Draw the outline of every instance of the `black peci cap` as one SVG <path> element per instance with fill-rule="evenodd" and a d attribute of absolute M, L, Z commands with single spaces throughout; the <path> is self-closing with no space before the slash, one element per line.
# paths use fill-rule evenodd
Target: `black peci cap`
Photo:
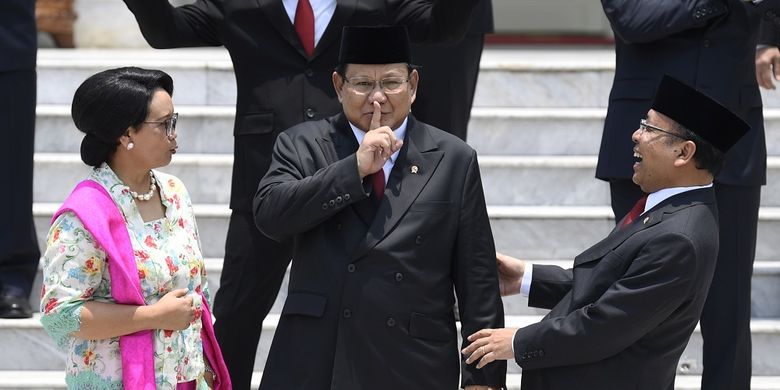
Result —
<path fill-rule="evenodd" d="M 343 30 L 339 55 L 339 64 L 343 65 L 350 64 L 376 64 L 411 63 L 411 52 L 408 34 L 405 26 L 345 26 Z"/>
<path fill-rule="evenodd" d="M 659 85 L 651 109 L 668 117 L 687 128 L 707 141 L 719 150 L 725 153 L 751 128 L 745 121 L 715 100 L 690 86 L 672 77 L 665 75 Z"/>

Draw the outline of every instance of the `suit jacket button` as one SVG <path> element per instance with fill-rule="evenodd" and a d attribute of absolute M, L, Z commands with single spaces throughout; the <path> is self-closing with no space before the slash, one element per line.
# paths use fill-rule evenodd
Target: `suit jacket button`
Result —
<path fill-rule="evenodd" d="M 399 272 L 394 275 L 396 283 L 397 282 L 401 282 L 403 280 L 404 276 L 401 272 Z"/>
<path fill-rule="evenodd" d="M 351 318 L 351 316 L 352 314 L 350 309 L 344 309 L 343 312 L 343 317 L 346 318 Z"/>
<path fill-rule="evenodd" d="M 355 264 L 349 264 L 347 267 L 347 271 L 350 273 L 354 273 L 356 269 L 356 268 Z"/>
<path fill-rule="evenodd" d="M 314 118 L 315 116 L 315 110 L 311 108 L 308 108 L 305 110 L 305 114 L 307 118 Z"/>
<path fill-rule="evenodd" d="M 331 207 L 335 206 L 335 202 L 336 204 L 335 200 L 330 200 L 328 203 L 329 206 Z"/>
<path fill-rule="evenodd" d="M 351 195 L 349 194 L 345 194 L 344 197 L 343 197 L 345 201 L 349 201 L 351 199 Z"/>
<path fill-rule="evenodd" d="M 325 210 L 328 208 L 328 203 L 323 203 L 322 205 L 322 209 Z"/>
<path fill-rule="evenodd" d="M 422 244 L 423 240 L 423 237 L 421 235 L 417 235 L 415 239 L 415 243 L 418 245 Z"/>
<path fill-rule="evenodd" d="M 545 356 L 544 355 L 544 351 L 542 350 L 537 351 L 539 352 L 538 356 L 541 357 Z"/>
<path fill-rule="evenodd" d="M 386 325 L 389 327 L 394 327 L 396 325 L 396 321 L 393 317 L 389 317 L 386 322 Z"/>
<path fill-rule="evenodd" d="M 307 77 L 312 77 L 314 74 L 313 70 L 309 69 L 306 69 L 304 72 Z"/>
<path fill-rule="evenodd" d="M 339 204 L 342 203 L 343 199 L 342 196 L 337 196 L 335 200 L 337 204 L 338 202 Z"/>

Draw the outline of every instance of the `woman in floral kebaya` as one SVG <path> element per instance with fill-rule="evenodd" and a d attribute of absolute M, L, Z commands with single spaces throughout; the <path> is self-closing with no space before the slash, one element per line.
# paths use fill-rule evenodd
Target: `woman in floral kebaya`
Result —
<path fill-rule="evenodd" d="M 230 380 L 213 334 L 203 258 L 189 195 L 179 179 L 153 169 L 169 164 L 177 148 L 176 119 L 171 97 L 173 90 L 172 78 L 162 71 L 133 68 L 121 68 L 104 71 L 90 77 L 76 91 L 72 107 L 72 116 L 77 128 L 86 134 L 80 147 L 82 160 L 95 168 L 76 188 L 53 218 L 44 259 L 44 277 L 41 305 L 43 326 L 66 353 L 66 382 L 71 389 L 230 389 Z"/>

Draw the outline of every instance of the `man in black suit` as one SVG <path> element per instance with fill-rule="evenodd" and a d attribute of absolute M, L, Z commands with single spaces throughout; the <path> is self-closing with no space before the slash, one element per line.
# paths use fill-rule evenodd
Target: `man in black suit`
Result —
<path fill-rule="evenodd" d="M 457 388 L 460 364 L 453 306 L 456 294 L 463 336 L 492 324 L 503 324 L 503 311 L 499 294 L 492 237 L 475 151 L 455 136 L 416 120 L 409 112 L 416 93 L 420 76 L 410 64 L 410 47 L 405 29 L 401 26 L 387 27 L 348 27 L 344 30 L 338 68 L 331 78 L 344 112 L 321 121 L 301 123 L 278 136 L 269 173 L 261 180 L 254 204 L 256 223 L 263 233 L 280 240 L 292 237 L 294 246 L 288 295 L 263 374 L 261 389 L 374 389 L 450 389 Z M 461 385 L 468 389 L 496 389 L 504 387 L 505 361 L 479 369 L 463 364 Z"/>
<path fill-rule="evenodd" d="M 479 360 L 481 365 L 500 359 L 514 358 L 523 369 L 522 386 L 523 390 L 594 389 L 673 390 L 678 361 L 699 319 L 715 269 L 718 250 L 718 213 L 713 180 L 723 164 L 723 156 L 749 128 L 743 120 L 704 94 L 666 75 L 646 117 L 632 136 L 633 180 L 645 194 L 606 238 L 577 256 L 572 270 L 554 266 L 534 265 L 527 270 L 523 261 L 499 255 L 499 271 L 503 295 L 526 293 L 530 306 L 552 309 L 540 322 L 520 329 L 485 329 L 469 337 L 472 344 L 464 350 L 469 362 Z"/>
<path fill-rule="evenodd" d="M 123 0 L 135 15 L 144 36 L 151 46 L 158 48 L 224 45 L 231 55 L 237 83 L 234 160 L 230 207 L 232 212 L 227 235 L 224 264 L 214 306 L 216 334 L 236 390 L 249 388 L 256 350 L 262 328 L 262 324 L 276 297 L 291 255 L 291 242 L 277 243 L 264 236 L 255 228 L 251 212 L 252 197 L 260 179 L 268 169 L 273 143 L 280 132 L 300 122 L 322 119 L 338 112 L 340 108 L 331 84 L 331 74 L 337 62 L 338 44 L 343 25 L 403 24 L 408 26 L 412 39 L 422 42 L 438 42 L 457 41 L 464 34 L 471 11 L 477 0 L 454 0 L 429 3 L 413 0 L 199 0 L 193 4 L 174 8 L 165 0 Z"/>
<path fill-rule="evenodd" d="M 647 111 L 656 85 L 663 74 L 669 74 L 707 93 L 746 120 L 752 128 L 728 154 L 728 163 L 716 178 L 714 189 L 721 219 L 719 257 L 709 296 L 701 317 L 701 328 L 704 341 L 702 386 L 704 390 L 750 388 L 751 366 L 750 302 L 752 267 L 754 261 L 761 187 L 766 181 L 766 151 L 761 98 L 756 81 L 754 61 L 759 27 L 762 14 L 757 6 L 741 0 L 666 0 L 653 2 L 629 0 L 601 0 L 615 36 L 616 67 L 600 149 L 596 177 L 610 182 L 612 208 L 618 222 L 642 194 L 639 188 L 631 182 L 633 158 L 631 153 L 629 132 L 634 128 L 635 119 Z"/>
<path fill-rule="evenodd" d="M 468 31 L 464 38 L 455 45 L 427 46 L 412 46 L 412 57 L 421 74 L 419 93 L 412 108 L 416 119 L 444 130 L 467 142 L 467 133 L 484 43 L 485 34 L 492 33 L 494 28 L 491 0 L 480 0 L 472 13 Z"/>
<path fill-rule="evenodd" d="M 37 36 L 35 20 L 35 0 L 3 0 L 0 5 L 0 124 L 5 140 L 0 147 L 0 163 L 4 168 L 0 174 L 0 182 L 8 183 L 8 189 L 0 194 L 0 214 L 4 217 L 0 226 L 0 318 L 28 318 L 32 315 L 29 298 L 40 255 L 33 224 L 32 207 L 34 138 L 36 95 L 36 72 Z"/>

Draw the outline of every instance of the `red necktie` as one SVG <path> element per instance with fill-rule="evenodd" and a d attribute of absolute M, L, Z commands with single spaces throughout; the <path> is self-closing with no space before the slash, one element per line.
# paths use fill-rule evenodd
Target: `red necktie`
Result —
<path fill-rule="evenodd" d="M 385 188 L 385 184 L 384 169 L 380 169 L 380 170 L 371 175 L 373 192 L 372 193 L 374 197 L 374 201 L 378 204 L 381 200 L 383 196 Z"/>
<path fill-rule="evenodd" d="M 647 195 L 645 195 L 639 199 L 634 206 L 627 215 L 623 221 L 620 227 L 622 228 L 627 226 L 630 224 L 638 217 L 643 213 L 646 203 L 647 199 Z"/>
<path fill-rule="evenodd" d="M 298 2 L 295 14 L 294 26 L 305 51 L 310 58 L 312 56 L 314 49 L 314 14 L 309 0 L 298 0 Z"/>

